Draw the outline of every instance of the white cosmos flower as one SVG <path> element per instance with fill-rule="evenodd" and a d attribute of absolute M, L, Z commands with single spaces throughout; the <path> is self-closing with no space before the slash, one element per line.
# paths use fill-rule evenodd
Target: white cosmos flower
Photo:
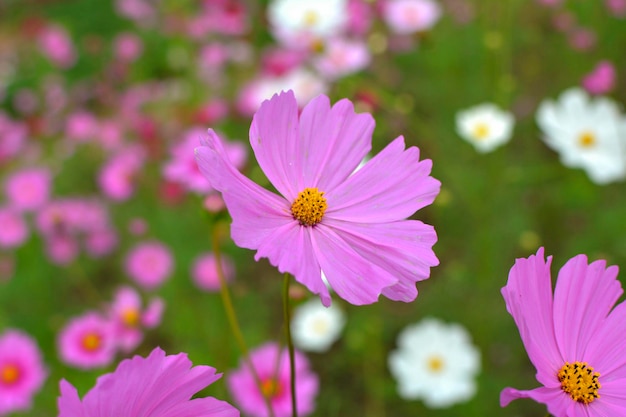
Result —
<path fill-rule="evenodd" d="M 457 133 L 464 139 L 469 142 L 475 147 L 477 151 L 484 153 L 491 151 L 510 140 L 514 123 L 514 118 L 512 114 L 506 111 L 501 110 L 494 104 L 486 103 L 458 112 L 456 116 L 456 123 Z"/>
<path fill-rule="evenodd" d="M 558 152 L 562 163 L 569 167 L 583 168 L 594 183 L 603 184 L 626 178 L 626 120 L 615 103 L 605 97 L 590 98 L 585 91 L 579 88 L 573 88 L 563 92 L 557 101 L 547 100 L 541 103 L 536 115 L 537 122 L 543 133 L 543 139 L 547 145 Z"/>
<path fill-rule="evenodd" d="M 389 355 L 388 361 L 391 373 L 397 381 L 399 395 L 405 399 L 422 399 L 426 406 L 433 408 L 442 408 L 470 399 L 476 392 L 475 378 L 480 369 L 480 353 L 472 344 L 468 332 L 458 324 L 446 324 L 437 319 L 427 318 L 419 323 L 406 327 L 398 336 L 398 348 Z"/>
<path fill-rule="evenodd" d="M 347 24 L 348 18 L 347 0 L 271 0 L 267 10 L 267 14 L 274 36 L 282 43 L 288 46 L 306 48 L 318 41 L 330 38 L 341 33 Z"/>
<path fill-rule="evenodd" d="M 296 347 L 304 351 L 321 352 L 327 351 L 330 347 L 340 336 L 345 324 L 345 316 L 341 309 L 334 303 L 329 307 L 324 307 L 318 298 L 314 298 L 295 308 L 291 323 L 291 328 L 293 340 Z"/>

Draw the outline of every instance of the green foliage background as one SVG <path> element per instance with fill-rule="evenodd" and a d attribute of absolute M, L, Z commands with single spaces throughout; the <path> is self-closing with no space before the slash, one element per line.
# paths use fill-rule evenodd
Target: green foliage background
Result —
<path fill-rule="evenodd" d="M 432 416 L 545 416 L 545 406 L 528 401 L 517 401 L 502 410 L 497 401 L 503 387 L 531 388 L 538 385 L 511 317 L 507 314 L 500 292 L 516 257 L 527 257 L 543 245 L 554 258 L 553 274 L 572 256 L 584 252 L 591 259 L 606 259 L 609 264 L 626 265 L 626 195 L 623 183 L 595 186 L 582 171 L 562 167 L 556 154 L 544 145 L 533 117 L 539 102 L 577 84 L 599 59 L 610 59 L 617 65 L 619 85 L 613 96 L 622 103 L 626 94 L 626 27 L 624 21 L 610 16 L 600 1 L 568 0 L 565 6 L 582 24 L 597 31 L 599 44 L 587 53 L 570 49 L 565 36 L 552 28 L 553 12 L 527 0 L 472 0 L 477 16 L 470 24 L 458 25 L 448 14 L 420 42 L 419 48 L 401 53 L 380 51 L 369 70 L 341 80 L 329 92 L 333 101 L 367 91 L 376 97 L 374 147 L 377 152 L 399 134 L 421 149 L 422 157 L 434 160 L 433 176 L 442 181 L 442 191 L 435 204 L 418 212 L 415 217 L 435 226 L 440 240 L 434 248 L 441 262 L 428 281 L 419 284 L 420 296 L 411 305 L 383 300 L 373 306 L 355 307 L 336 299 L 349 317 L 343 338 L 328 353 L 308 355 L 322 383 L 314 416 L 362 415 L 367 417 Z M 227 325 L 219 295 L 198 292 L 188 277 L 192 258 L 212 248 L 210 235 L 215 227 L 225 228 L 229 219 L 204 215 L 199 198 L 190 198 L 173 207 L 158 199 L 159 165 L 152 162 L 141 175 L 138 196 L 111 209 L 115 223 L 124 234 L 124 225 L 133 217 L 144 217 L 150 225 L 150 235 L 169 244 L 176 258 L 176 273 L 157 293 L 167 301 L 163 324 L 148 334 L 137 353 L 145 355 L 158 344 L 169 353 L 188 352 L 194 364 L 209 364 L 226 373 L 238 365 L 240 354 Z M 103 262 L 82 258 L 67 269 L 50 265 L 44 256 L 42 243 L 35 235 L 17 253 L 17 271 L 12 281 L 0 285 L 0 328 L 19 327 L 34 336 L 42 348 L 50 374 L 43 391 L 35 397 L 35 409 L 23 415 L 54 416 L 59 379 L 69 379 L 84 394 L 99 375 L 116 367 L 86 372 L 67 367 L 59 362 L 54 337 L 68 319 L 110 301 L 115 287 L 128 281 L 121 268 L 124 253 L 135 241 L 124 235 L 117 253 Z M 402 401 L 385 363 L 400 329 L 429 315 L 466 326 L 483 355 L 478 394 L 469 402 L 441 410 L 429 410 L 418 401 Z M 0 41 L 19 42 L 20 25 L 27 19 L 37 17 L 62 22 L 76 41 L 82 56 L 76 66 L 62 74 L 68 84 L 96 82 L 109 55 L 85 53 L 88 40 L 108 43 L 119 30 L 135 30 L 132 24 L 116 15 L 109 0 L 41 1 L 3 1 L 0 5 Z M 270 339 L 282 341 L 281 275 L 264 260 L 255 264 L 252 252 L 234 247 L 222 230 L 224 251 L 236 258 L 238 274 L 231 290 L 248 345 L 253 348 Z M 192 83 L 187 101 L 167 103 L 154 111 L 185 124 L 188 109 L 212 96 L 208 88 L 193 84 L 188 67 L 171 67 L 166 53 L 177 47 L 192 56 L 196 50 L 183 38 L 149 30 L 141 33 L 146 48 L 142 59 L 133 68 L 131 82 L 154 78 Z M 454 115 L 459 110 L 489 100 L 515 112 L 517 121 L 512 142 L 490 154 L 479 154 L 455 134 Z M 97 192 L 95 174 L 104 156 L 85 148 L 63 166 L 54 186 L 56 195 Z M 9 97 L 21 87 L 37 88 L 44 74 L 54 70 L 41 56 L 24 47 L 19 76 L 9 88 Z M 258 48 L 270 43 L 261 3 L 249 2 L 254 30 L 246 39 Z M 232 117 L 218 127 L 229 137 L 246 140 L 250 119 Z M 227 88 L 232 97 L 254 70 L 233 69 Z M 186 13 L 194 6 L 192 1 L 163 1 L 164 14 Z M 222 380 L 200 393 L 231 400 Z M 259 182 L 266 182 L 252 160 L 246 172 Z M 6 99 L 5 110 L 13 112 Z"/>

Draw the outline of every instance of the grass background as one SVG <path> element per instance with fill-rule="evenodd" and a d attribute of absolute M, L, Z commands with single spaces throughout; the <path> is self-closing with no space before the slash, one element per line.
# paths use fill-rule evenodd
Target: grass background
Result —
<path fill-rule="evenodd" d="M 367 71 L 339 80 L 329 92 L 333 101 L 366 91 L 376 97 L 374 147 L 377 152 L 399 134 L 434 162 L 433 175 L 442 182 L 442 191 L 435 204 L 418 212 L 415 217 L 435 226 L 439 239 L 434 249 L 441 262 L 428 281 L 419 284 L 420 295 L 414 304 L 393 303 L 385 299 L 374 305 L 355 308 L 337 299 L 349 319 L 343 336 L 328 353 L 308 355 L 322 383 L 314 416 L 360 415 L 369 417 L 430 416 L 544 416 L 546 407 L 528 400 L 515 402 L 503 410 L 498 406 L 499 391 L 505 387 L 531 388 L 538 385 L 511 317 L 507 314 L 500 292 L 516 257 L 527 257 L 543 245 L 554 258 L 553 273 L 571 257 L 580 253 L 621 266 L 626 265 L 626 195 L 623 182 L 598 187 L 581 171 L 561 166 L 557 155 L 543 144 L 533 117 L 539 102 L 579 83 L 600 59 L 611 59 L 618 68 L 619 85 L 612 95 L 620 102 L 626 97 L 625 21 L 610 16 L 600 1 L 566 0 L 563 9 L 573 14 L 582 26 L 594 29 L 599 37 L 596 47 L 586 53 L 570 49 L 566 36 L 552 28 L 555 12 L 527 0 L 474 0 L 475 19 L 461 26 L 448 14 L 411 50 L 403 52 L 381 51 Z M 114 255 L 98 262 L 82 257 L 68 268 L 53 266 L 44 258 L 42 241 L 34 235 L 16 253 L 16 274 L 11 281 L 0 285 L 0 329 L 15 327 L 29 332 L 40 343 L 50 374 L 43 390 L 36 396 L 34 409 L 24 415 L 55 416 L 58 381 L 65 377 L 85 393 L 99 375 L 116 367 L 90 371 L 75 370 L 59 362 L 55 345 L 56 334 L 69 319 L 110 301 L 115 287 L 128 281 L 121 268 L 125 251 L 138 240 L 124 231 L 131 218 L 144 217 L 150 226 L 149 236 L 162 240 L 172 249 L 176 262 L 175 274 L 157 293 L 167 301 L 161 327 L 148 333 L 137 353 L 144 355 L 160 344 L 168 353 L 187 352 L 195 364 L 209 364 L 226 373 L 238 365 L 239 353 L 226 323 L 219 295 L 198 292 L 188 277 L 192 258 L 210 249 L 212 228 L 227 228 L 228 218 L 211 218 L 201 211 L 199 197 L 189 197 L 175 205 L 167 205 L 159 198 L 160 162 L 157 157 L 140 175 L 138 192 L 131 201 L 110 206 L 114 222 L 121 234 L 120 246 Z M 3 108 L 12 114 L 10 99 L 20 88 L 38 89 L 47 73 L 57 73 L 69 87 L 99 83 L 111 55 L 86 53 L 89 40 L 107 43 L 120 31 L 139 30 L 114 12 L 111 2 L 98 0 L 38 1 L 4 0 L 0 5 L 0 44 L 11 45 L 19 51 L 19 73 L 8 87 Z M 482 354 L 478 393 L 471 401 L 441 410 L 428 410 L 421 402 L 401 400 L 385 363 L 401 329 L 429 315 L 465 325 Z M 237 260 L 237 276 L 231 290 L 248 345 L 254 348 L 267 340 L 282 340 L 281 275 L 264 260 L 255 264 L 252 252 L 240 249 L 224 238 L 223 250 Z M 165 101 L 152 111 L 183 126 L 190 123 L 189 109 L 216 94 L 216 86 L 203 86 L 193 79 L 191 66 L 171 66 L 167 51 L 182 50 L 192 57 L 197 49 L 183 37 L 156 29 L 140 31 L 146 50 L 127 80 L 113 86 L 120 91 L 139 81 L 157 79 L 187 83 L 192 92 L 183 101 Z M 455 134 L 454 115 L 459 110 L 489 100 L 513 111 L 518 121 L 510 144 L 482 156 Z M 21 28 L 34 17 L 63 23 L 75 40 L 81 56 L 76 66 L 65 72 L 56 70 L 33 50 Z M 97 168 L 105 156 L 87 147 L 63 164 L 54 184 L 55 196 L 95 193 Z M 271 43 L 261 3 L 250 2 L 252 32 L 245 38 L 256 50 Z M 230 68 L 227 84 L 219 92 L 232 98 L 256 68 Z M 250 119 L 234 116 L 217 126 L 230 137 L 246 140 Z M 162 1 L 163 15 L 184 15 L 194 8 L 192 1 Z M 229 400 L 223 379 L 201 393 Z M 245 171 L 258 181 L 265 181 L 252 160 Z M 159 136 L 163 150 L 174 140 L 165 130 Z M 0 175 L 5 176 L 16 165 L 0 166 Z M 94 112 L 106 114 L 108 108 L 95 106 Z M 45 146 L 59 138 L 40 138 Z M 372 31 L 385 33 L 379 21 Z"/>

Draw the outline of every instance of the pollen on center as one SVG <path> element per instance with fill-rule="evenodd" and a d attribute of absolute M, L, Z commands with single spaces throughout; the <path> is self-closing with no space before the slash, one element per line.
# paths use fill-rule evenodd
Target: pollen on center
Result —
<path fill-rule="evenodd" d="M 313 226 L 319 223 L 322 219 L 327 208 L 326 198 L 323 196 L 325 192 L 321 192 L 316 188 L 306 188 L 298 194 L 298 196 L 291 206 L 291 212 L 294 218 L 299 221 L 302 226 Z"/>
<path fill-rule="evenodd" d="M 578 139 L 578 143 L 581 147 L 585 148 L 589 148 L 595 145 L 597 141 L 594 134 L 588 131 L 581 133 Z"/>
<path fill-rule="evenodd" d="M 263 394 L 266 398 L 273 398 L 279 396 L 282 392 L 282 387 L 280 383 L 273 378 L 268 378 L 261 381 L 261 390 Z"/>
<path fill-rule="evenodd" d="M 121 317 L 123 322 L 126 326 L 131 328 L 136 327 L 139 323 L 139 312 L 134 308 L 128 308 L 122 311 Z"/>
<path fill-rule="evenodd" d="M 82 337 L 82 346 L 85 350 L 89 351 L 93 351 L 98 350 L 101 344 L 101 336 L 95 333 L 88 333 Z"/>
<path fill-rule="evenodd" d="M 18 380 L 20 376 L 20 372 L 19 368 L 15 365 L 11 364 L 5 364 L 0 370 L 0 382 L 6 385 L 10 385 L 14 384 Z"/>
<path fill-rule="evenodd" d="M 489 134 L 489 126 L 484 123 L 479 123 L 474 127 L 473 131 L 474 137 L 479 140 L 485 139 Z"/>
<path fill-rule="evenodd" d="M 442 358 L 438 356 L 433 356 L 428 359 L 427 364 L 428 368 L 431 372 L 436 373 L 440 372 L 443 368 L 444 366 L 444 362 Z"/>
<path fill-rule="evenodd" d="M 566 362 L 560 370 L 557 375 L 558 380 L 560 381 L 562 390 L 570 396 L 574 401 L 585 404 L 589 404 L 599 397 L 599 390 L 601 386 L 599 382 L 599 376 L 601 375 L 585 362 L 576 362 L 572 363 Z"/>

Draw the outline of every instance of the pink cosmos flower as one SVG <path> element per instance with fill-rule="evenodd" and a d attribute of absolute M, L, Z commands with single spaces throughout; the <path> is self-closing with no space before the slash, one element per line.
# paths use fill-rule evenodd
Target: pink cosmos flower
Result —
<path fill-rule="evenodd" d="M 45 204 L 48 200 L 50 192 L 51 175 L 48 169 L 44 168 L 34 168 L 30 169 L 25 169 L 14 173 L 7 178 L 5 184 L 5 192 L 10 205 L 19 210 L 34 210 L 39 208 Z"/>
<path fill-rule="evenodd" d="M 143 44 L 140 38 L 134 34 L 129 32 L 118 34 L 114 40 L 114 50 L 116 58 L 122 61 L 129 62 L 135 61 L 141 54 L 143 50 Z"/>
<path fill-rule="evenodd" d="M 115 354 L 115 336 L 113 324 L 110 320 L 104 318 L 94 312 L 90 312 L 72 320 L 60 331 L 58 338 L 58 349 L 61 360 L 66 364 L 83 369 L 90 369 L 105 366 L 111 363 Z"/>
<path fill-rule="evenodd" d="M 429 278 L 430 268 L 439 263 L 431 247 L 436 241 L 436 234 L 433 227 L 416 220 L 404 220 L 417 210 L 431 203 L 439 192 L 440 182 L 429 176 L 432 164 L 430 160 L 419 161 L 419 151 L 415 146 L 405 149 L 404 138 L 400 136 L 356 172 L 356 168 L 370 150 L 374 121 L 370 114 L 356 114 L 350 100 L 342 100 L 331 107 L 328 97 L 320 95 L 304 107 L 300 116 L 293 92 L 289 91 L 264 102 L 254 117 L 250 130 L 250 142 L 260 166 L 280 195 L 269 192 L 242 175 L 229 160 L 219 138 L 211 129 L 204 145 L 195 150 L 200 169 L 215 189 L 221 191 L 232 218 L 231 235 L 237 245 L 257 251 L 255 260 L 265 257 L 283 273 L 288 272 L 311 291 L 319 295 L 325 305 L 330 305 L 330 292 L 320 277 L 323 270 L 332 289 L 350 303 L 359 305 L 376 302 L 381 294 L 391 299 L 408 302 L 417 298 L 416 282 Z"/>
<path fill-rule="evenodd" d="M 613 15 L 618 18 L 626 16 L 626 0 L 605 0 L 605 2 L 606 6 Z"/>
<path fill-rule="evenodd" d="M 211 253 L 207 253 L 195 259 L 195 260 L 192 266 L 191 275 L 193 280 L 197 287 L 206 291 L 215 292 L 220 290 L 220 283 L 217 272 L 217 262 L 215 256 Z M 227 255 L 222 255 L 222 268 L 226 282 L 231 281 L 234 277 L 235 269 L 232 261 Z"/>
<path fill-rule="evenodd" d="M 81 401 L 75 388 L 67 380 L 62 380 L 60 384 L 61 395 L 58 399 L 59 417 L 85 417 L 89 416 L 110 417 L 180 417 L 184 416 L 207 417 L 239 417 L 239 412 L 229 404 L 211 397 L 190 399 L 194 394 L 220 378 L 222 374 L 217 374 L 214 368 L 207 366 L 193 366 L 185 353 L 166 356 L 164 351 L 156 347 L 147 358 L 137 356 L 122 361 L 114 372 L 99 377 L 94 388 L 87 392 Z"/>
<path fill-rule="evenodd" d="M 593 417 L 626 415 L 626 345 L 623 340 L 626 329 L 626 302 L 613 308 L 623 291 L 617 277 L 617 266 L 606 267 L 605 261 L 596 261 L 589 264 L 585 255 L 579 255 L 569 260 L 560 270 L 553 295 L 550 272 L 551 256 L 545 262 L 543 247 L 527 259 L 517 259 L 509 274 L 507 285 L 502 290 L 508 311 L 513 316 L 530 359 L 537 371 L 536 378 L 544 386 L 523 392 L 509 387 L 502 391 L 500 401 L 503 407 L 516 398 L 530 398 L 547 405 L 549 413 L 557 417 Z"/>
<path fill-rule="evenodd" d="M 99 174 L 98 178 L 98 182 L 103 194 L 115 201 L 124 201 L 130 198 L 133 194 L 135 190 L 135 183 L 134 179 L 143 166 L 144 160 L 143 150 L 134 147 L 125 150 L 113 157 L 104 165 Z"/>
<path fill-rule="evenodd" d="M 140 295 L 131 287 L 126 286 L 117 290 L 115 294 L 114 300 L 110 308 L 110 317 L 114 324 L 116 344 L 125 352 L 129 352 L 135 349 L 141 342 L 143 338 L 142 327 L 154 327 L 160 323 L 163 304 L 162 300 L 156 298 L 151 301 L 150 306 L 146 311 L 142 311 L 142 303 Z M 150 309 L 154 310 L 155 306 L 161 306 L 158 310 L 149 312 Z M 146 315 L 147 311 L 151 314 L 146 321 Z"/>
<path fill-rule="evenodd" d="M 392 31 L 398 34 L 407 34 L 429 30 L 439 19 L 441 15 L 441 8 L 437 2 L 433 0 L 389 0 L 384 4 L 383 11 L 383 18 Z"/>
<path fill-rule="evenodd" d="M 255 417 L 269 417 L 263 394 L 269 398 L 275 417 L 288 417 L 292 415 L 289 355 L 287 349 L 281 349 L 277 343 L 267 343 L 250 352 L 250 360 L 261 382 L 261 390 L 257 385 L 250 368 L 242 361 L 239 368 L 228 375 L 226 379 L 227 385 L 234 401 L 245 414 Z M 297 414 L 301 416 L 307 415 L 314 411 L 314 402 L 318 392 L 319 381 L 317 376 L 310 369 L 309 363 L 305 355 L 296 350 L 295 354 L 296 390 Z"/>
<path fill-rule="evenodd" d="M 66 120 L 65 133 L 67 137 L 78 142 L 82 142 L 90 140 L 96 135 L 98 128 L 98 121 L 92 113 L 85 111 L 76 111 L 68 116 Z"/>
<path fill-rule="evenodd" d="M 13 120 L 7 116 L 4 112 L 0 111 L 0 163 L 1 163 L 17 154 L 25 145 L 27 136 L 28 130 L 25 124 Z"/>
<path fill-rule="evenodd" d="M 32 398 L 41 388 L 47 376 L 47 372 L 44 366 L 39 348 L 34 340 L 26 334 L 18 330 L 6 330 L 0 337 L 0 416 L 15 411 L 25 411 L 30 409 L 32 404 Z"/>
<path fill-rule="evenodd" d="M 314 60 L 314 64 L 318 71 L 326 77 L 331 80 L 343 77 L 361 70 L 369 65 L 371 57 L 368 47 L 363 41 L 352 41 L 339 38 L 335 38 L 328 41 L 322 54 Z"/>
<path fill-rule="evenodd" d="M 182 140 L 171 149 L 172 159 L 165 164 L 163 168 L 163 176 L 169 181 L 180 184 L 190 191 L 200 193 L 206 193 L 212 190 L 210 184 L 200 171 L 194 157 L 194 150 L 200 143 L 200 139 L 206 134 L 203 128 L 193 128 L 184 133 Z M 245 147 L 239 142 L 228 142 L 224 144 L 231 162 L 238 168 L 242 168 L 246 162 L 247 154 Z"/>
<path fill-rule="evenodd" d="M 25 242 L 28 237 L 29 231 L 28 227 L 21 213 L 9 207 L 0 207 L 0 248 L 13 248 L 21 246 Z"/>
<path fill-rule="evenodd" d="M 599 95 L 609 93 L 615 87 L 616 71 L 614 65 L 608 61 L 601 61 L 596 66 L 591 73 L 585 76 L 582 82 L 582 86 L 590 93 Z"/>
<path fill-rule="evenodd" d="M 59 26 L 51 25 L 43 29 L 39 35 L 39 46 L 43 53 L 57 66 L 63 68 L 68 68 L 74 65 L 77 58 L 75 49 L 71 39 L 65 29 Z"/>
<path fill-rule="evenodd" d="M 169 249 L 163 244 L 156 241 L 141 243 L 132 248 L 128 254 L 125 261 L 125 268 L 128 275 L 139 285 L 148 290 L 155 289 L 161 285 L 169 277 L 172 272 L 174 261 Z"/>

